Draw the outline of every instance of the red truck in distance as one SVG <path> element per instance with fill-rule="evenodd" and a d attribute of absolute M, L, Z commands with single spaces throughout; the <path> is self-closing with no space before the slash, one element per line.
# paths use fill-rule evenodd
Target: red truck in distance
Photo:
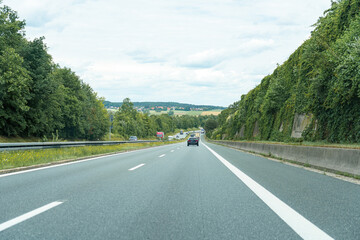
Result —
<path fill-rule="evenodd" d="M 157 137 L 163 139 L 165 136 L 164 132 L 157 132 L 156 135 Z"/>

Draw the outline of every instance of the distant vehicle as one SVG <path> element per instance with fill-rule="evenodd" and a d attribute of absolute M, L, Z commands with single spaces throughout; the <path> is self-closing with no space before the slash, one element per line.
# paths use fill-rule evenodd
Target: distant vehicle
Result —
<path fill-rule="evenodd" d="M 180 133 L 181 136 L 183 134 L 183 130 L 181 130 Z"/>
<path fill-rule="evenodd" d="M 195 145 L 199 146 L 199 139 L 195 137 L 190 137 L 187 141 L 187 146 L 191 145 Z"/>
<path fill-rule="evenodd" d="M 193 133 L 189 136 L 191 137 L 195 137 L 195 134 Z"/>
<path fill-rule="evenodd" d="M 163 139 L 165 136 L 164 132 L 157 132 L 156 135 L 157 137 Z"/>
<path fill-rule="evenodd" d="M 130 136 L 129 141 L 137 141 L 137 136 Z"/>
<path fill-rule="evenodd" d="M 176 139 L 179 139 L 181 137 L 178 135 L 176 135 Z"/>
<path fill-rule="evenodd" d="M 201 129 L 201 134 L 204 134 L 205 132 L 205 130 L 203 129 Z"/>

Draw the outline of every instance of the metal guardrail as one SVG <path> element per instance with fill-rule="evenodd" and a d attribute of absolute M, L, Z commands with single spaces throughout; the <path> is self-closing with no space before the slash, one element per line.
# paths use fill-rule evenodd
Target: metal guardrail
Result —
<path fill-rule="evenodd" d="M 156 140 L 139 140 L 137 141 L 93 141 L 71 142 L 33 142 L 11 143 L 0 143 L 0 151 L 24 150 L 36 149 L 57 148 L 70 147 L 89 146 L 110 145 L 124 144 L 129 143 L 138 143 L 155 142 L 159 142 Z"/>

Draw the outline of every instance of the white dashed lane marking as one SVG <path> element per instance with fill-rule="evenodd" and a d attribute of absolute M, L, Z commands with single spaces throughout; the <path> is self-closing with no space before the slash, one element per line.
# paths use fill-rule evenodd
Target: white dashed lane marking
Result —
<path fill-rule="evenodd" d="M 46 211 L 59 205 L 63 203 L 64 202 L 56 201 L 36 209 L 20 216 L 8 221 L 1 224 L 0 225 L 0 232 L 1 232 L 17 224 L 27 220 Z"/>
<path fill-rule="evenodd" d="M 138 165 L 132 168 L 131 168 L 127 170 L 132 171 L 145 165 L 146 164 L 142 164 Z"/>

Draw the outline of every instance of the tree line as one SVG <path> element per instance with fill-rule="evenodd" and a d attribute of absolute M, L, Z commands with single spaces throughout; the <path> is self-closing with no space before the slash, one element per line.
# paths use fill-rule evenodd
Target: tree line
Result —
<path fill-rule="evenodd" d="M 360 0 L 341 0 L 332 1 L 332 5 L 316 23 L 309 39 L 304 42 L 283 64 L 278 66 L 272 74 L 263 78 L 260 84 L 220 114 L 219 119 L 219 127 L 213 132 L 211 136 L 218 139 L 253 139 L 281 141 L 292 141 L 291 135 L 296 114 L 306 114 L 310 119 L 310 123 L 302 134 L 302 139 L 312 141 L 345 142 L 360 142 L 360 18 L 359 14 L 360 8 Z"/>
<path fill-rule="evenodd" d="M 99 98 L 89 85 L 85 83 L 69 68 L 63 68 L 53 62 L 51 55 L 47 51 L 43 36 L 30 41 L 25 38 L 25 21 L 18 18 L 17 13 L 6 6 L 1 6 L 0 11 L 0 135 L 9 137 L 18 136 L 26 137 L 31 136 L 47 138 L 55 134 L 61 138 L 71 139 L 78 138 L 91 140 L 100 139 L 108 130 L 109 124 L 109 117 L 102 103 L 103 99 Z"/>
<path fill-rule="evenodd" d="M 215 122 L 216 116 L 211 115 L 209 116 L 192 116 L 188 115 L 176 116 L 172 116 L 168 114 L 154 115 L 150 115 L 145 113 L 139 112 L 134 108 L 134 104 L 131 102 L 129 98 L 125 98 L 118 111 L 114 113 L 113 129 L 114 133 L 126 139 L 130 136 L 135 135 L 140 138 L 147 138 L 154 137 L 156 133 L 160 131 L 166 134 L 173 133 L 177 130 L 182 129 L 187 130 L 185 129 L 197 128 L 200 126 L 205 126 L 208 120 L 214 120 Z"/>

